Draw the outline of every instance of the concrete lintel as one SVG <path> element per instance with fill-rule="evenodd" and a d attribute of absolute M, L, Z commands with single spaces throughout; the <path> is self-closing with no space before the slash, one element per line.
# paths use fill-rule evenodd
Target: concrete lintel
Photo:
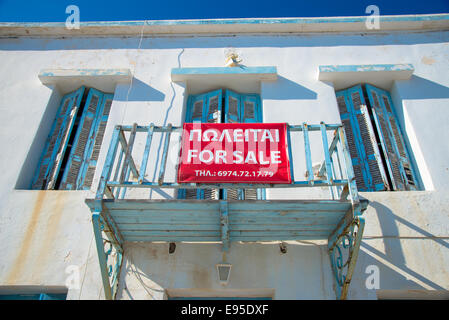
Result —
<path fill-rule="evenodd" d="M 130 69 L 124 68 L 122 69 L 45 69 L 41 70 L 38 76 L 42 84 L 49 85 L 55 85 L 62 90 L 62 92 L 73 90 L 77 87 L 84 85 L 90 87 L 94 87 L 102 91 L 113 92 L 117 83 L 130 83 L 132 79 L 132 74 Z"/>
<path fill-rule="evenodd" d="M 409 80 L 414 72 L 414 68 L 412 64 L 374 64 L 372 65 L 327 65 L 319 66 L 319 74 L 318 79 L 322 81 L 328 81 L 333 83 L 336 90 L 338 90 L 360 83 L 371 83 L 387 90 L 388 90 L 394 80 Z"/>
<path fill-rule="evenodd" d="M 172 69 L 171 76 L 172 81 L 177 82 L 184 82 L 188 80 L 204 80 L 218 77 L 222 78 L 231 77 L 243 77 L 248 80 L 267 81 L 275 81 L 277 78 L 277 70 L 275 66 L 259 66 L 253 67 L 240 66 L 236 67 L 221 67 L 177 68 Z"/>
<path fill-rule="evenodd" d="M 62 80 L 68 79 L 72 80 L 80 78 L 90 77 L 101 78 L 107 78 L 112 80 L 116 82 L 131 82 L 132 76 L 130 69 L 44 69 L 40 71 L 38 76 L 43 84 L 54 84 Z"/>

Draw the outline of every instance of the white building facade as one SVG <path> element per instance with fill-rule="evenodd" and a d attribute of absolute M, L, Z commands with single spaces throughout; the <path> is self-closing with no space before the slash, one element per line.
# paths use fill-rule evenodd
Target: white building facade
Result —
<path fill-rule="evenodd" d="M 0 295 L 9 296 L 46 294 L 71 299 L 164 299 L 196 297 L 295 299 L 329 299 L 448 298 L 449 283 L 449 141 L 449 14 L 380 17 L 380 29 L 367 29 L 365 17 L 113 22 L 81 23 L 80 29 L 66 29 L 64 24 L 0 23 L 0 106 L 1 110 L 0 163 L 3 170 L 0 187 Z M 196 240 L 189 241 L 174 232 L 186 221 L 163 221 L 165 234 L 147 233 L 138 225 L 156 223 L 158 213 L 144 223 L 138 215 L 154 206 L 175 214 L 190 202 L 192 219 L 204 219 L 198 212 L 212 211 L 227 199 L 217 187 L 214 192 L 179 191 L 178 187 L 139 188 L 109 187 L 116 199 L 146 200 L 150 207 L 126 204 L 126 212 L 108 216 L 109 205 L 94 201 L 99 187 L 117 126 L 123 126 L 124 151 L 116 154 L 129 164 L 124 171 L 117 170 L 116 181 L 157 183 L 162 171 L 165 181 L 175 182 L 179 133 L 154 132 L 147 162 L 142 166 L 150 124 L 160 128 L 179 127 L 199 116 L 201 122 L 241 122 L 286 123 L 299 129 L 289 142 L 294 181 L 310 181 L 310 164 L 317 182 L 329 179 L 318 175 L 316 170 L 327 166 L 319 129 L 310 131 L 311 156 L 308 164 L 303 125 L 338 125 L 345 129 L 355 180 L 349 183 L 349 200 L 339 199 L 344 186 L 322 186 L 275 188 L 246 189 L 241 197 L 244 210 L 257 210 L 257 204 L 283 200 L 298 208 L 314 199 L 323 218 L 309 222 L 327 226 L 329 235 L 341 227 L 340 220 L 331 222 L 318 201 L 331 201 L 355 205 L 353 187 L 356 183 L 365 227 L 350 237 L 358 246 L 348 264 L 355 269 L 344 271 L 351 283 L 338 285 L 335 254 L 329 254 L 329 239 L 295 234 L 289 226 L 281 225 L 259 238 L 233 238 L 232 213 L 240 209 L 229 203 L 230 241 L 228 250 L 223 249 L 227 231 L 216 220 L 220 242 L 206 236 L 197 242 L 205 227 L 182 230 Z M 103 256 L 96 244 L 103 243 L 107 252 L 111 246 L 106 234 L 117 223 L 122 253 Z M 104 210 L 105 242 L 94 235 L 93 213 Z M 216 265 L 221 263 L 232 265 L 226 285 L 219 281 Z M 275 221 L 297 209 L 271 209 L 273 216 L 264 208 L 265 218 Z M 105 258 L 114 262 L 109 271 L 100 261 Z M 232 100 L 239 101 L 234 115 Z M 235 65 L 226 59 L 234 53 Z M 335 174 L 334 180 L 350 178 Z M 228 191 L 228 200 L 238 196 Z M 338 166 L 331 153 L 334 169 Z M 332 129 L 327 140 L 332 143 Z M 112 288 L 104 288 L 107 280 Z"/>

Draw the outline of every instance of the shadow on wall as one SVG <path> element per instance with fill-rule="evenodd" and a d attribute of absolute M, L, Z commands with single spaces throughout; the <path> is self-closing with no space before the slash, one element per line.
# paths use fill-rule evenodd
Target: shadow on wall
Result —
<path fill-rule="evenodd" d="M 218 294 L 230 297 L 235 297 L 249 291 L 261 293 L 271 289 L 277 294 L 272 298 L 287 299 L 335 299 L 335 294 L 332 285 L 331 267 L 327 255 L 327 246 L 309 243 L 287 243 L 287 252 L 281 253 L 279 243 L 233 243 L 232 253 L 227 257 L 232 265 L 228 286 L 223 287 L 218 280 L 215 264 L 222 260 L 221 244 L 215 243 L 193 243 L 177 242 L 176 251 L 169 253 L 169 243 L 126 243 L 124 249 L 125 253 L 119 279 L 119 286 L 117 292 L 117 299 L 160 299 L 164 298 L 165 289 L 182 289 L 187 291 L 196 289 L 209 297 L 213 297 Z M 275 258 L 277 263 L 272 263 Z"/>
<path fill-rule="evenodd" d="M 402 245 L 397 224 L 398 222 L 423 235 L 423 237 L 408 238 L 406 241 L 423 241 L 433 240 L 445 248 L 449 248 L 449 244 L 406 220 L 396 215 L 387 206 L 375 201 L 368 204 L 375 209 L 378 217 L 382 233 L 381 238 L 364 238 L 362 242 L 358 257 L 357 270 L 354 274 L 352 286 L 357 291 L 363 292 L 370 291 L 365 284 L 371 273 L 367 272 L 367 267 L 372 265 L 379 267 L 380 289 L 385 290 L 446 290 L 446 289 L 407 266 L 406 259 Z M 374 246 L 380 245 L 382 240 L 385 250 L 385 254 Z M 408 251 L 409 256 L 418 253 L 413 251 L 414 246 L 409 246 Z M 421 260 L 425 258 L 416 256 L 412 259 Z"/>
<path fill-rule="evenodd" d="M 419 171 L 415 155 L 412 151 L 410 139 L 405 129 L 404 100 L 408 100 L 445 99 L 449 99 L 449 87 L 440 84 L 430 80 L 414 75 L 413 75 L 410 80 L 399 81 L 397 82 L 400 87 L 400 98 L 399 96 L 396 85 L 394 85 L 391 95 L 393 99 L 395 109 L 395 113 L 401 128 L 402 135 L 408 151 L 416 177 L 418 181 L 418 185 L 421 190 L 425 189 L 422 177 Z M 432 110 L 432 104 L 428 103 L 429 110 Z M 427 119 L 419 119 L 420 121 Z"/>
<path fill-rule="evenodd" d="M 133 277 L 141 292 L 131 292 L 133 288 L 129 290 L 125 281 L 120 281 L 117 293 L 117 299 L 140 300 L 144 299 L 159 300 L 166 299 L 165 289 L 157 282 L 155 282 L 154 277 L 152 273 L 146 273 L 143 264 L 136 264 L 131 252 L 128 252 L 127 258 L 123 261 L 123 265 L 121 269 L 119 279 L 125 279 L 129 274 Z M 155 257 L 156 251 L 149 248 L 152 257 Z M 167 279 L 161 279 L 162 282 Z"/>
<path fill-rule="evenodd" d="M 165 101 L 165 94 L 162 92 L 150 86 L 146 83 L 134 77 L 133 76 L 132 83 L 132 87 L 128 95 L 114 95 L 114 99 L 118 101 L 140 101 L 144 102 L 153 101 Z"/>
<path fill-rule="evenodd" d="M 278 75 L 277 81 L 273 82 L 268 82 L 264 83 L 263 92 L 263 99 L 284 100 L 310 100 L 317 99 L 317 93 L 299 84 L 284 77 Z"/>
<path fill-rule="evenodd" d="M 401 217 L 394 214 L 389 208 L 382 204 L 374 201 L 375 202 L 370 202 L 370 206 L 374 207 L 374 208 L 378 214 L 378 216 L 382 231 L 382 234 L 391 237 L 396 238 L 397 241 L 399 241 L 399 233 L 396 222 L 398 222 L 419 233 L 423 236 L 418 238 L 427 238 L 434 241 L 443 246 L 449 249 L 449 243 L 425 230 L 413 224 Z"/>
<path fill-rule="evenodd" d="M 407 85 L 407 90 L 401 90 L 401 98 L 406 99 L 449 99 L 449 87 L 440 84 L 430 80 L 414 75 L 412 75 L 411 79 L 406 81 Z"/>
<path fill-rule="evenodd" d="M 19 176 L 16 182 L 15 189 L 22 190 L 31 190 L 31 185 L 41 154 L 42 153 L 48 136 L 62 98 L 59 90 L 55 88 L 51 88 L 52 91 L 48 103 L 40 120 L 39 126 L 36 132 L 25 130 L 28 134 L 35 134 L 28 152 L 20 171 Z"/>

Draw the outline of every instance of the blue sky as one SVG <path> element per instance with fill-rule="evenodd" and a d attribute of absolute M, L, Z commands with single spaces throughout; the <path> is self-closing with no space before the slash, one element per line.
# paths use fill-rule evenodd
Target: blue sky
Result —
<path fill-rule="evenodd" d="M 381 15 L 440 13 L 449 13 L 449 0 L 359 0 L 328 0 L 324 1 L 320 0 L 232 0 L 227 1 L 205 0 L 150 0 L 144 1 L 130 0 L 16 0 L 0 0 L 0 21 L 5 22 L 64 22 L 69 14 L 64 13 L 67 6 L 73 4 L 78 6 L 80 10 L 80 21 L 156 20 L 177 19 L 237 18 L 278 17 L 317 17 L 340 16 L 366 16 L 365 9 L 368 5 L 378 5 Z"/>

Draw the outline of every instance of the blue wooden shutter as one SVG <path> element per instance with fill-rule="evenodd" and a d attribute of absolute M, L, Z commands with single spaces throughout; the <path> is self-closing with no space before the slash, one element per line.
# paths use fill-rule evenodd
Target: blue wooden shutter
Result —
<path fill-rule="evenodd" d="M 92 182 L 100 147 L 103 137 L 110 108 L 112 101 L 112 95 L 103 93 L 94 89 L 90 89 L 88 94 L 83 112 L 78 127 L 67 164 L 64 173 L 62 181 L 61 189 L 72 190 L 89 189 Z"/>
<path fill-rule="evenodd" d="M 207 103 L 206 107 L 205 118 L 203 122 L 212 123 L 220 123 L 221 121 L 222 105 L 222 90 L 216 90 L 218 91 L 214 91 L 207 94 Z"/>
<path fill-rule="evenodd" d="M 366 105 L 361 85 L 344 90 L 336 92 L 338 106 L 342 123 L 345 129 L 346 134 L 357 186 L 360 191 L 379 191 L 388 189 L 388 182 L 382 162 L 374 132 Z"/>
<path fill-rule="evenodd" d="M 89 189 L 91 186 L 95 172 L 100 151 L 105 131 L 113 99 L 113 94 L 104 94 L 100 112 L 96 124 L 96 128 L 92 135 L 93 146 L 90 146 L 86 157 L 85 166 L 83 170 L 80 174 L 78 178 L 78 188 Z"/>
<path fill-rule="evenodd" d="M 257 94 L 242 94 L 240 101 L 240 113 L 241 117 L 240 122 L 247 123 L 262 123 L 262 114 L 260 96 Z"/>
<path fill-rule="evenodd" d="M 222 89 L 202 94 L 189 96 L 187 104 L 186 118 L 185 122 L 190 123 L 192 122 L 215 123 L 221 122 L 222 102 Z"/>
<path fill-rule="evenodd" d="M 193 97 L 189 97 L 188 108 L 187 114 L 186 117 L 186 122 L 203 122 L 203 114 L 205 113 L 206 99 L 207 97 L 203 95 L 199 95 L 201 96 Z"/>
<path fill-rule="evenodd" d="M 221 123 L 222 104 L 222 90 L 220 89 L 214 91 L 202 94 L 189 96 L 187 104 L 186 117 L 185 123 L 197 122 L 218 123 Z M 219 189 L 178 189 L 178 199 L 218 199 Z"/>
<path fill-rule="evenodd" d="M 240 94 L 230 90 L 226 90 L 225 99 L 225 123 L 258 123 L 262 122 L 262 115 L 260 97 L 258 94 Z"/>
<path fill-rule="evenodd" d="M 377 127 L 377 131 L 381 141 L 380 141 L 387 164 L 394 190 L 416 190 L 416 180 L 412 169 L 407 151 L 397 122 L 392 108 L 393 104 L 389 92 L 366 84 L 367 93 L 372 107 L 373 116 Z"/>
<path fill-rule="evenodd" d="M 241 122 L 241 95 L 237 93 L 230 90 L 226 90 L 225 97 L 225 123 L 237 123 Z"/>
<path fill-rule="evenodd" d="M 33 189 L 54 189 L 56 181 L 67 146 L 70 135 L 74 125 L 77 114 L 82 98 L 84 91 L 84 87 L 82 87 L 77 90 L 64 96 L 59 107 L 54 121 L 41 156 L 39 162 L 31 187 Z"/>

